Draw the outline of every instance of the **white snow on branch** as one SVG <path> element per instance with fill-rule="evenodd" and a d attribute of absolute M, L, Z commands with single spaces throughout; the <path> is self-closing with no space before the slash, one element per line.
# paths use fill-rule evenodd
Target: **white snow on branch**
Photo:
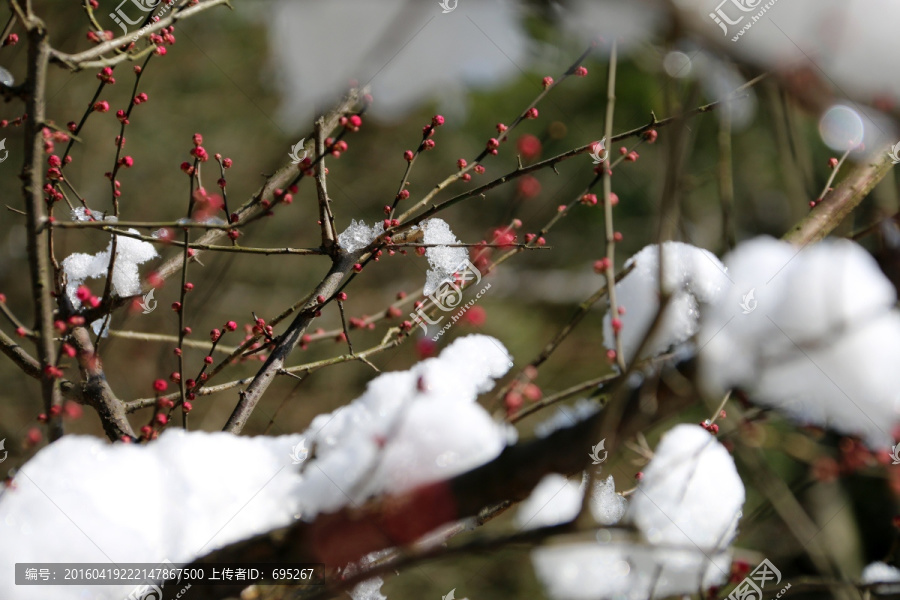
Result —
<path fill-rule="evenodd" d="M 383 577 L 376 576 L 358 583 L 353 589 L 348 592 L 353 600 L 386 600 L 386 596 L 381 592 L 381 588 L 384 583 Z M 390 553 L 390 550 L 383 550 L 371 553 L 363 558 L 355 564 L 348 565 L 344 570 L 342 574 L 344 578 L 351 577 L 364 570 L 372 567 L 377 561 Z"/>
<path fill-rule="evenodd" d="M 378 237 L 385 230 L 382 221 L 370 227 L 363 220 L 357 221 L 353 219 L 350 224 L 338 237 L 338 242 L 341 247 L 348 252 L 354 252 L 365 247 Z"/>
<path fill-rule="evenodd" d="M 21 562 L 106 562 L 184 563 L 224 545 L 329 511 L 383 492 L 401 492 L 419 484 L 455 475 L 495 458 L 514 437 L 514 430 L 495 422 L 475 400 L 478 394 L 489 390 L 510 366 L 510 356 L 497 340 L 480 334 L 457 339 L 437 357 L 419 363 L 407 371 L 384 373 L 370 382 L 363 396 L 332 413 L 318 416 L 303 434 L 279 437 L 240 437 L 225 433 L 186 432 L 172 428 L 147 445 L 111 444 L 93 437 L 67 436 L 41 450 L 17 472 L 14 487 L 0 495 L 0 565 Z M 13 586 L 13 578 L 0 578 L 0 598 L 7 600 L 73 600 L 87 596 L 83 586 Z M 135 586 L 90 586 L 92 600 L 121 600 Z M 372 582 L 366 597 L 377 598 L 377 582 Z"/>
<path fill-rule="evenodd" d="M 138 266 L 158 256 L 153 244 L 128 237 L 118 236 L 112 282 L 113 290 L 118 297 L 134 296 L 141 292 L 140 278 Z M 66 293 L 75 308 L 80 308 L 81 304 L 76 295 L 76 289 L 87 280 L 105 277 L 108 272 L 112 241 L 106 249 L 96 254 L 74 253 L 64 259 L 61 265 L 67 279 Z M 129 233 L 139 233 L 134 229 L 127 229 Z"/>
<path fill-rule="evenodd" d="M 638 540 L 615 531 L 607 543 L 578 543 L 538 547 L 531 556 L 537 574 L 552 598 L 578 600 L 642 600 L 692 593 L 727 580 L 730 570 L 730 555 L 727 549 L 735 535 L 745 496 L 744 487 L 736 471 L 733 460 L 725 448 L 705 430 L 696 425 L 678 425 L 665 435 L 630 502 L 622 522 L 634 524 L 639 532 Z M 600 496 L 607 508 L 616 509 L 616 503 L 609 504 L 612 481 L 601 482 Z"/>
<path fill-rule="evenodd" d="M 305 470 L 311 492 L 304 500 L 307 514 L 338 508 L 350 500 L 359 501 L 386 490 L 398 492 L 426 482 L 455 475 L 495 458 L 512 438 L 514 430 L 493 420 L 488 412 L 474 401 L 478 395 L 493 388 L 495 379 L 505 374 L 511 364 L 509 354 L 497 340 L 484 335 L 472 335 L 454 340 L 438 357 L 422 361 L 408 371 L 382 374 L 370 382 L 365 393 L 356 401 L 329 414 L 317 416 L 304 435 L 317 456 Z"/>
<path fill-rule="evenodd" d="M 664 289 L 672 295 L 655 333 L 644 348 L 642 358 L 658 355 L 690 338 L 698 331 L 701 306 L 715 301 L 730 283 L 725 268 L 711 252 L 680 242 L 665 242 L 664 247 Z M 634 265 L 633 270 L 616 285 L 617 304 L 625 309 L 625 314 L 618 316 L 622 323 L 621 337 L 625 361 L 632 362 L 641 342 L 647 334 L 659 309 L 659 246 L 650 244 L 626 261 L 625 266 Z M 604 320 L 604 344 L 611 349 L 615 348 L 611 317 L 608 313 Z"/>
<path fill-rule="evenodd" d="M 900 421 L 900 315 L 894 308 L 897 294 L 872 257 L 858 245 L 846 240 L 828 240 L 802 249 L 774 239 L 763 237 L 742 243 L 724 259 L 735 284 L 704 316 L 697 341 L 700 351 L 700 381 L 708 395 L 720 398 L 729 388 L 738 387 L 747 392 L 753 401 L 778 409 L 800 422 L 832 428 L 843 433 L 861 436 L 872 448 L 892 445 L 892 430 Z"/>
<path fill-rule="evenodd" d="M 245 537 L 291 523 L 300 509 L 301 478 L 293 468 L 287 451 L 301 436 L 241 438 L 227 433 L 186 432 L 173 428 L 148 445 L 110 444 L 96 437 L 67 436 L 43 449 L 17 472 L 14 487 L 0 496 L 0 563 L 10 565 L 16 562 L 91 562 L 104 563 L 141 562 L 158 564 L 167 559 L 178 564 Z M 11 576 L 0 578 L 0 597 L 11 600 L 65 600 L 88 597 L 97 600 L 121 600 L 136 586 L 15 586 Z"/>
<path fill-rule="evenodd" d="M 458 271 L 462 269 L 468 259 L 468 252 L 466 247 L 449 247 L 448 244 L 456 244 L 460 243 L 446 222 L 436 217 L 423 222 L 424 234 L 423 244 L 438 244 L 438 246 L 426 248 L 426 255 L 430 266 L 424 288 L 424 294 L 429 295 L 440 287 L 443 282 L 448 280 Z"/>
<path fill-rule="evenodd" d="M 861 575 L 861 583 L 866 584 L 900 582 L 900 569 L 894 567 L 882 562 L 873 562 L 866 566 Z M 900 593 L 900 585 L 884 585 L 882 586 L 876 586 L 873 590 L 878 594 L 893 594 Z"/>
<path fill-rule="evenodd" d="M 96 211 L 83 207 L 74 207 L 71 211 L 72 220 L 82 222 L 104 220 L 110 222 L 116 222 L 118 221 L 117 217 L 113 216 L 106 217 L 104 212 Z"/>
<path fill-rule="evenodd" d="M 615 525 L 623 518 L 628 506 L 626 499 L 615 491 L 615 478 L 611 475 L 604 479 L 598 479 L 594 481 L 590 507 L 594 519 L 602 525 Z"/>
<path fill-rule="evenodd" d="M 732 456 L 714 437 L 698 425 L 685 424 L 674 427 L 662 438 L 652 459 L 645 469 L 643 477 L 631 502 L 629 517 L 652 544 L 677 546 L 706 551 L 727 548 L 735 535 L 745 496 L 744 486 L 737 473 Z M 720 578 L 715 574 L 710 574 L 713 579 Z"/>
<path fill-rule="evenodd" d="M 583 495 L 583 489 L 579 482 L 568 479 L 561 475 L 553 473 L 545 475 L 529 496 L 520 506 L 516 514 L 516 522 L 522 529 L 529 529 L 555 525 L 568 522 L 576 517 L 581 506 Z"/>

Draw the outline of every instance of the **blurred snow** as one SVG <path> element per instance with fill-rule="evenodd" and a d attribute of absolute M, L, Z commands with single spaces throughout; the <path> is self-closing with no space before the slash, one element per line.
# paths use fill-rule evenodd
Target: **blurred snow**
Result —
<path fill-rule="evenodd" d="M 600 37 L 608 41 L 616 38 L 620 55 L 645 42 L 666 20 L 666 15 L 661 9 L 660 3 L 654 0 L 575 0 L 567 4 L 572 8 L 563 9 L 557 4 L 561 19 L 566 28 L 580 37 L 586 44 Z"/>
<path fill-rule="evenodd" d="M 171 428 L 147 446 L 107 442 L 95 437 L 67 436 L 41 450 L 15 474 L 16 487 L 3 493 L 0 502 L 0 564 L 9 565 L 18 562 L 141 562 L 157 564 L 167 559 L 177 564 L 256 533 L 292 523 L 299 509 L 302 477 L 291 466 L 288 450 L 301 436 L 241 438 L 227 433 L 186 432 Z M 89 597 L 93 600 L 120 600 L 136 586 L 15 586 L 12 576 L 0 578 L 0 597 L 11 600 L 64 600 Z"/>
<path fill-rule="evenodd" d="M 353 600 L 386 600 L 386 596 L 381 591 L 384 581 L 382 577 L 377 576 L 361 582 L 348 592 Z M 369 568 L 381 558 L 390 553 L 390 549 L 374 552 L 369 554 L 355 564 L 348 565 L 341 575 L 345 578 L 350 577 L 362 570 Z"/>
<path fill-rule="evenodd" d="M 523 529 L 530 529 L 560 524 L 570 521 L 576 517 L 580 509 L 583 496 L 583 489 L 580 482 L 567 478 L 560 474 L 552 473 L 543 477 L 527 499 L 521 503 L 516 514 L 516 523 Z"/>
<path fill-rule="evenodd" d="M 705 553 L 727 547 L 735 535 L 745 497 L 744 487 L 737 473 L 732 456 L 714 437 L 698 425 L 685 424 L 674 427 L 662 438 L 631 501 L 628 518 L 634 522 L 651 544 L 701 549 Z M 713 572 L 709 577 L 718 578 Z"/>
<path fill-rule="evenodd" d="M 603 525 L 613 525 L 619 522 L 625 514 L 627 507 L 627 503 L 626 499 L 615 491 L 615 484 L 612 474 L 605 479 L 598 478 L 594 483 L 590 507 L 592 515 L 597 522 Z"/>
<path fill-rule="evenodd" d="M 540 55 L 557 52 L 530 38 L 521 25 L 527 9 L 517 0 L 488 0 L 458 3 L 455 10 L 444 15 L 438 2 L 335 0 L 328 2 L 281 0 L 267 4 L 262 12 L 269 27 L 273 77 L 283 92 L 282 123 L 308 122 L 315 112 L 323 110 L 354 80 L 372 86 L 375 102 L 369 111 L 380 120 L 396 120 L 426 102 L 437 102 L 439 111 L 455 119 L 464 117 L 470 89 L 499 86 L 546 59 Z M 778 73 L 796 73 L 798 89 L 811 89 L 802 78 L 809 75 L 836 96 L 849 99 L 865 124 L 865 144 L 870 147 L 893 140 L 899 134 L 874 107 L 895 108 L 900 100 L 900 76 L 892 48 L 900 15 L 900 5 L 891 0 L 785 0 L 764 9 L 762 0 L 743 0 L 746 12 L 727 0 L 674 0 L 692 36 L 677 40 L 679 53 L 690 60 L 686 69 L 702 81 L 709 99 L 717 99 L 743 82 L 735 69 L 719 59 L 723 49 L 737 58 Z M 617 39 L 621 56 L 655 42 L 672 20 L 667 4 L 658 0 L 574 0 L 550 5 L 565 32 L 585 43 L 598 38 Z M 740 129 L 756 111 L 753 93 L 731 105 L 732 122 Z M 598 57 L 609 51 L 607 42 L 597 46 Z M 707 51 L 701 52 L 695 41 L 701 40 Z M 719 14 L 720 26 L 709 14 Z"/>
<path fill-rule="evenodd" d="M 599 410 L 598 404 L 589 400 L 583 398 L 576 401 L 573 406 L 563 405 L 559 405 L 550 417 L 537 424 L 534 431 L 537 437 L 545 437 L 549 435 L 560 428 L 572 426 L 578 422 L 585 419 L 594 414 Z"/>
<path fill-rule="evenodd" d="M 466 97 L 469 89 L 499 86 L 528 67 L 527 53 L 529 41 L 519 22 L 519 4 L 513 0 L 480 0 L 476 2 L 460 1 L 452 12 L 443 14 L 438 1 L 414 2 L 403 0 L 332 0 L 328 2 L 291 0 L 279 0 L 264 5 L 276 80 L 282 92 L 281 122 L 286 123 L 309 122 L 315 112 L 323 110 L 345 91 L 351 78 L 371 86 L 374 102 L 368 113 L 382 120 L 395 120 L 424 103 L 436 101 L 440 112 L 453 117 L 463 117 L 466 110 Z"/>
<path fill-rule="evenodd" d="M 778 409 L 799 421 L 835 429 L 840 432 L 860 436 L 873 448 L 892 445 L 892 429 L 900 422 L 900 345 L 900 313 L 893 309 L 897 298 L 892 284 L 883 276 L 874 259 L 861 247 L 848 240 L 828 240 L 800 249 L 782 241 L 761 237 L 740 244 L 724 261 L 735 284 L 704 314 L 697 342 L 700 347 L 699 379 L 708 395 L 719 397 L 734 386 L 745 390 L 755 402 Z"/>
<path fill-rule="evenodd" d="M 733 540 L 745 497 L 745 491 L 729 452 L 712 436 L 697 425 L 677 425 L 663 437 L 629 505 L 623 521 L 633 523 L 640 532 L 641 542 L 635 543 L 619 532 L 606 532 L 605 536 L 598 535 L 598 543 L 579 543 L 538 547 L 532 552 L 532 559 L 537 575 L 552 598 L 578 600 L 642 600 L 692 593 L 727 580 L 730 570 L 730 554 L 727 549 Z M 609 479 L 604 486 L 613 484 Z"/>
<path fill-rule="evenodd" d="M 697 332 L 701 305 L 714 302 L 730 284 L 722 264 L 711 252 L 680 242 L 667 242 L 663 244 L 665 287 L 672 295 L 655 333 L 645 347 L 642 358 L 658 355 L 670 348 L 687 340 Z M 622 322 L 621 339 L 626 362 L 632 361 L 640 343 L 647 334 L 659 309 L 659 249 L 657 245 L 649 245 L 627 260 L 624 267 L 634 264 L 634 269 L 616 285 L 617 303 L 627 311 L 620 318 Z M 607 314 L 604 320 L 604 345 L 612 350 L 616 347 L 611 324 L 611 315 Z"/>
<path fill-rule="evenodd" d="M 775 2 L 756 22 L 752 22 L 765 5 L 759 0 L 742 1 L 743 6 L 754 7 L 746 12 L 737 7 L 737 2 L 713 0 L 677 0 L 676 4 L 683 10 L 693 28 L 714 44 L 718 43 L 741 59 L 781 73 L 807 73 L 821 81 L 823 89 L 828 89 L 837 96 L 853 100 L 852 106 L 862 119 L 866 129 L 864 141 L 868 147 L 895 141 L 897 130 L 885 122 L 872 106 L 895 108 L 900 100 L 900 80 L 895 52 L 891 51 L 896 39 L 896 25 L 900 20 L 900 5 L 890 0 L 793 0 Z M 725 24 L 725 31 L 709 16 L 718 10 L 736 25 Z M 809 88 L 811 84 L 800 77 L 795 83 L 800 88 Z M 752 21 L 751 26 L 734 42 L 734 37 Z"/>
<path fill-rule="evenodd" d="M 478 393 L 488 391 L 510 366 L 510 356 L 497 340 L 479 334 L 456 339 L 437 357 L 419 363 L 408 371 L 385 373 L 371 381 L 362 397 L 332 413 L 318 416 L 304 434 L 278 437 L 241 437 L 226 433 L 187 432 L 172 428 L 147 445 L 111 444 L 93 437 L 67 436 L 41 450 L 16 473 L 15 486 L 0 497 L 0 564 L 31 562 L 187 562 L 218 547 L 338 508 L 381 492 L 401 492 L 419 484 L 461 473 L 496 457 L 515 434 L 474 401 Z M 0 597 L 6 600 L 72 600 L 86 597 L 84 586 L 13 586 L 13 578 L 1 578 Z M 90 586 L 91 600 L 121 600 L 134 586 Z M 293 447 L 306 442 L 311 457 L 295 466 Z M 376 600 L 379 586 L 373 581 L 358 592 Z"/>
<path fill-rule="evenodd" d="M 516 522 L 523 529 L 529 529 L 560 524 L 570 521 L 578 515 L 589 476 L 585 472 L 580 483 L 557 474 L 553 473 L 545 476 L 519 508 L 516 515 Z M 602 525 L 613 525 L 619 522 L 625 513 L 628 502 L 624 497 L 616 493 L 613 475 L 604 479 L 598 478 L 593 485 L 593 491 L 589 507 L 595 520 Z"/>
<path fill-rule="evenodd" d="M 895 582 L 900 582 L 900 569 L 886 564 L 882 562 L 873 562 L 866 566 L 861 575 L 861 583 L 865 584 Z M 883 586 L 878 586 L 873 590 L 878 594 L 892 594 L 900 593 L 900 586 L 896 585 L 887 585 Z"/>

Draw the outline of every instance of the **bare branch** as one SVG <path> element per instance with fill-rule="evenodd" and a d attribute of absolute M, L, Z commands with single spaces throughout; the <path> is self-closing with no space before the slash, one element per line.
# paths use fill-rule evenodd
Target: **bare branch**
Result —
<path fill-rule="evenodd" d="M 783 236 L 784 240 L 802 247 L 821 240 L 831 233 L 887 174 L 893 166 L 885 151 L 871 157 L 864 163 L 853 169 L 834 191 L 824 197 L 810 213 Z"/>
<path fill-rule="evenodd" d="M 204 0 L 194 5 L 172 11 L 170 15 L 139 31 L 132 34 L 127 34 L 100 44 L 91 49 L 75 54 L 68 54 L 51 49 L 50 59 L 55 63 L 62 64 L 75 71 L 85 69 L 107 66 L 112 66 L 121 62 L 137 60 L 143 57 L 147 50 L 134 54 L 122 53 L 113 58 L 103 59 L 103 55 L 117 50 L 132 43 L 136 39 L 141 39 L 159 31 L 178 21 L 219 5 L 230 5 L 230 0 Z"/>
<path fill-rule="evenodd" d="M 50 270 L 49 245 L 49 235 L 41 226 L 45 218 L 43 193 L 44 171 L 41 162 L 43 151 L 42 124 L 45 119 L 46 74 L 50 49 L 43 24 L 35 18 L 30 18 L 25 24 L 28 30 L 28 77 L 30 92 L 26 106 L 29 117 L 25 124 L 26 150 L 22 178 L 26 217 L 27 244 L 37 333 L 38 356 L 42 372 L 56 364 L 57 355 L 53 337 L 53 301 L 51 295 L 54 288 Z M 64 433 L 60 416 L 52 416 L 51 407 L 61 407 L 62 399 L 58 380 L 54 377 L 45 376 L 41 378 L 44 409 L 48 417 L 48 430 L 51 441 L 57 439 Z"/>

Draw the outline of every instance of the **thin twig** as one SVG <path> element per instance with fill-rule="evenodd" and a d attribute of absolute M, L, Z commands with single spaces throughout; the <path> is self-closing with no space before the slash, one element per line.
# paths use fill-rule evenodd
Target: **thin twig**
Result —
<path fill-rule="evenodd" d="M 611 319 L 614 325 L 619 322 L 618 305 L 615 287 L 615 248 L 616 244 L 611 197 L 611 171 L 606 171 L 603 178 L 603 198 L 605 219 L 606 255 L 605 276 L 606 276 Z M 614 39 L 611 46 L 607 92 L 607 100 L 605 124 L 605 139 L 612 140 L 612 126 L 614 113 L 617 59 L 617 43 Z M 620 368 L 624 371 L 626 367 L 621 336 L 618 328 L 614 326 L 613 331 L 615 340 L 616 360 Z M 607 149 L 607 156 L 611 155 Z M 590 495 L 586 493 L 585 498 Z"/>

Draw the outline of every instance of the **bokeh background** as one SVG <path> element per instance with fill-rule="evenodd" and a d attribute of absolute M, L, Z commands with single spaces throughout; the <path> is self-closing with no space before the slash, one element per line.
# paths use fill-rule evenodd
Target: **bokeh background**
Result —
<path fill-rule="evenodd" d="M 393 198 L 405 167 L 402 151 L 418 146 L 421 128 L 438 112 L 447 118 L 435 136 L 436 148 L 417 160 L 409 188 L 415 200 L 454 170 L 457 158 L 473 159 L 500 122 L 509 123 L 540 91 L 543 76 L 560 77 L 596 34 L 620 38 L 614 131 L 618 133 L 720 98 L 783 57 L 753 54 L 768 30 L 761 25 L 756 43 L 749 34 L 737 62 L 705 42 L 719 33 L 714 24 L 700 40 L 648 2 L 598 3 L 606 13 L 577 3 L 462 1 L 445 14 L 437 2 L 306 2 L 301 1 L 238 2 L 178 23 L 168 55 L 151 61 L 139 87 L 150 101 L 135 108 L 125 136 L 135 167 L 120 172 L 122 219 L 171 221 L 185 214 L 189 184 L 178 166 L 189 157 L 192 133 L 202 133 L 206 150 L 234 159 L 228 178 L 229 205 L 240 205 L 286 160 L 290 147 L 311 132 L 314 115 L 327 109 L 352 81 L 370 85 L 375 100 L 359 132 L 348 136 L 349 151 L 327 162 L 338 230 L 357 218 L 376 223 Z M 687 149 L 680 188 L 678 238 L 722 255 L 734 241 L 762 234 L 780 236 L 805 214 L 830 174 L 826 161 L 836 153 L 822 141 L 819 111 L 795 99 L 772 77 L 756 85 L 727 109 L 700 114 L 687 121 Z M 489 276 L 492 288 L 478 303 L 485 321 L 459 323 L 441 338 L 439 346 L 477 330 L 502 340 L 519 365 L 531 359 L 603 281 L 591 265 L 605 253 L 603 209 L 579 206 L 546 237 L 550 250 L 522 252 Z M 752 429 L 758 444 L 771 450 L 770 461 L 835 542 L 841 569 L 853 578 L 866 563 L 884 558 L 896 538 L 887 524 L 898 506 L 880 470 L 824 483 L 811 468 L 820 454 L 840 456 L 837 437 L 800 431 L 773 416 Z M 206 253 L 190 271 L 186 320 L 198 341 L 228 320 L 250 324 L 252 312 L 269 319 L 306 295 L 329 268 L 326 258 Z M 515 169 L 518 144 L 540 149 L 530 160 L 545 158 L 603 137 L 608 45 L 603 42 L 585 62 L 589 76 L 569 79 L 539 105 L 540 118 L 519 126 L 498 156 L 486 159 L 487 173 L 441 193 L 439 200 Z M 537 182 L 506 184 L 451 208 L 441 215 L 463 242 L 478 242 L 516 217 L 524 223 L 518 235 L 537 230 L 592 179 L 593 164 L 584 155 L 534 175 Z M 542 597 L 523 547 L 485 555 L 447 559 L 391 577 L 384 588 L 389 597 L 437 597 L 452 589 L 469 598 Z M 317 371 L 302 382 L 283 377 L 273 384 L 244 430 L 245 435 L 301 432 L 314 417 L 357 398 L 374 373 L 367 365 L 352 362 Z M 617 251 L 618 264 L 657 237 L 666 161 L 663 127 L 657 144 L 640 146 L 638 161 L 621 165 L 614 178 L 616 229 L 625 236 Z M 22 128 L 3 128 L 9 158 L 0 165 L 0 288 L 13 312 L 29 324 L 32 318 L 23 217 L 5 207 L 21 208 Z M 107 210 L 111 201 L 104 173 L 112 168 L 118 124 L 113 113 L 127 105 L 133 80 L 128 63 L 116 69 L 117 84 L 102 91 L 112 111 L 91 116 L 65 172 L 94 210 Z M 152 381 L 177 369 L 172 343 L 138 341 L 112 336 L 100 344 L 109 383 L 121 399 L 152 397 Z M 12 472 L 43 445 L 24 441 L 42 409 L 38 383 L 0 359 L 0 436 L 10 454 L 0 473 Z M 609 371 L 599 305 L 541 370 L 536 382 L 547 395 Z M 423 285 L 428 261 L 411 253 L 374 262 L 349 287 L 348 316 L 379 315 L 400 291 L 412 293 Z M 240 244 L 269 247 L 318 245 L 313 181 L 303 180 L 292 205 L 244 229 Z M 800 551 L 750 485 L 739 547 L 766 552 L 785 573 L 810 572 Z M 52 66 L 47 116 L 60 126 L 79 120 L 99 84 L 93 72 L 75 73 Z M 88 47 L 88 23 L 78 2 L 34 2 L 56 48 L 72 52 Z M 178 298 L 178 284 L 171 281 L 155 292 L 159 308 L 149 315 L 122 309 L 112 319 L 113 330 L 177 334 L 178 321 L 168 306 Z M 890 174 L 836 233 L 845 236 L 897 211 L 897 182 Z M 195 401 L 191 428 L 220 430 L 237 401 L 236 389 Z M 56 258 L 106 248 L 107 233 L 68 230 L 57 233 Z M 724 227 L 719 183 L 723 138 L 731 144 L 734 199 L 730 227 Z M 425 347 L 412 341 L 372 358 L 380 370 L 404 369 L 422 357 Z M 891 137 L 890 103 L 875 108 L 847 100 L 866 123 L 866 135 Z M 346 345 L 325 339 L 291 355 L 291 365 L 343 354 Z M 631 487 L 637 454 L 625 449 L 606 466 L 622 490 Z M 20 82 L 24 77 L 26 46 L 21 43 L 0 49 L 0 64 Z M 87 408 L 82 417 L 66 421 L 68 433 L 103 436 L 97 417 Z M 376 330 L 351 332 L 356 350 L 378 344 L 386 330 L 383 323 Z M 251 360 L 234 366 L 212 384 L 253 375 L 260 363 Z M 876 234 L 860 240 L 888 264 L 892 257 Z M 788 18 L 796 12 L 784 4 L 780 25 L 815 31 L 817 27 Z M 313 326 L 331 330 L 341 323 L 334 305 Z M 205 350 L 186 348 L 188 372 L 199 371 Z M 0 107 L 4 120 L 22 115 L 22 104 L 13 100 Z M 120 5 L 102 0 L 99 21 L 119 33 L 106 14 Z M 141 268 L 144 277 L 177 249 L 160 247 L 162 258 Z M 523 438 L 548 413 L 520 422 Z M 490 525 L 493 532 L 514 528 L 506 515 Z M 130 415 L 137 428 L 151 417 L 148 409 Z M 831 95 L 853 68 L 834 73 Z M 209 162 L 204 183 L 212 191 L 217 175 Z M 708 416 L 699 409 L 680 418 L 690 423 Z M 897 60 L 888 60 L 885 75 L 897 72 Z M 646 432 L 652 446 L 659 432 Z M 833 513 L 849 501 L 852 510 Z"/>

